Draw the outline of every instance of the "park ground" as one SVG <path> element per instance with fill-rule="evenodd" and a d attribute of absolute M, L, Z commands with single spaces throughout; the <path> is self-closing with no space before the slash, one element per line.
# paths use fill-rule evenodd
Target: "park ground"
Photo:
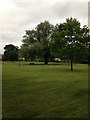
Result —
<path fill-rule="evenodd" d="M 29 65 L 29 62 L 19 62 L 21 63 L 15 62 L 6 62 L 3 64 L 2 75 L 2 85 L 3 97 L 2 95 L 3 102 L 2 106 L 3 118 L 87 118 L 88 116 L 88 65 L 84 64 L 74 64 L 74 71 L 70 71 L 70 65 L 68 64 L 61 63 L 57 65 L 52 65 L 54 64 L 48 65 Z"/>

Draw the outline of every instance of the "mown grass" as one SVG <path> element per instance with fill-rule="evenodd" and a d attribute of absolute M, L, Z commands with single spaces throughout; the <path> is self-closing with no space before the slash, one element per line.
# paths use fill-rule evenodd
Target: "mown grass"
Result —
<path fill-rule="evenodd" d="M 20 62 L 20 67 L 18 62 L 7 62 L 3 64 L 3 78 L 2 83 L 3 87 L 3 98 L 2 96 L 3 102 L 3 118 L 87 118 L 88 116 L 88 67 L 87 65 L 75 64 L 74 67 L 74 71 L 70 71 L 70 65 L 66 64 L 52 65 L 28 65 L 29 63 Z"/>

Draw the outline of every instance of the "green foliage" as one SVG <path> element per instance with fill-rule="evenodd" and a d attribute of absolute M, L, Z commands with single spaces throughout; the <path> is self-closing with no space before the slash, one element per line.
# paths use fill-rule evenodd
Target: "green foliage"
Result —
<path fill-rule="evenodd" d="M 3 58 L 4 56 L 3 60 L 10 61 L 17 61 L 18 59 L 18 47 L 11 44 L 7 45 L 4 47 L 5 52 L 4 50 L 4 55 Z"/>
<path fill-rule="evenodd" d="M 26 60 L 32 60 L 39 59 L 44 60 L 45 64 L 48 64 L 48 60 L 51 59 L 51 60 L 55 58 L 56 57 L 61 57 L 59 58 L 64 59 L 71 60 L 71 62 L 75 61 L 76 62 L 83 63 L 81 62 L 86 61 L 88 62 L 89 55 L 88 55 L 90 39 L 89 38 L 89 30 L 87 26 L 85 24 L 81 29 L 81 25 L 80 22 L 76 19 L 71 17 L 66 19 L 66 22 L 58 24 L 56 24 L 56 26 L 51 25 L 49 22 L 50 21 L 46 21 L 42 22 L 36 26 L 35 30 L 26 30 L 26 32 L 24 36 L 23 37 L 23 41 L 24 45 L 22 46 L 28 46 L 27 51 L 26 53 L 26 48 L 24 48 L 20 51 L 24 51 L 25 55 L 22 56 L 28 56 L 28 59 Z M 64 37 L 67 36 L 67 38 Z"/>
<path fill-rule="evenodd" d="M 41 58 L 45 59 L 45 64 L 49 63 L 48 62 L 48 59 L 50 55 L 50 44 L 49 43 L 51 39 L 51 34 L 53 27 L 48 21 L 43 21 L 45 22 L 42 22 L 36 26 L 38 27 L 35 28 L 35 30 L 26 30 L 26 34 L 23 38 L 23 43 L 29 46 L 30 50 L 29 51 L 29 55 L 32 50 L 33 52 L 33 56 L 34 54 L 35 58 Z M 32 55 L 31 56 L 32 58 Z"/>
<path fill-rule="evenodd" d="M 29 46 L 24 44 L 23 43 L 19 51 L 19 53 L 20 57 L 25 58 L 25 60 L 26 62 L 29 58 Z"/>
<path fill-rule="evenodd" d="M 23 41 L 22 41 L 24 44 L 31 45 L 35 43 L 36 41 L 37 43 L 36 35 L 36 31 L 34 30 L 26 30 L 25 33 L 26 31 L 26 35 L 23 36 Z"/>
<path fill-rule="evenodd" d="M 55 55 L 65 59 L 70 59 L 71 61 L 75 60 L 77 62 L 81 62 L 85 60 L 88 61 L 88 56 L 89 44 L 90 40 L 88 36 L 89 32 L 89 30 L 87 26 L 86 25 L 81 28 L 79 20 L 78 22 L 77 19 L 73 18 L 68 19 L 70 18 L 66 19 L 66 22 L 62 23 L 63 24 L 56 25 L 54 32 L 52 34 L 52 38 L 53 42 L 52 46 L 53 54 L 55 54 Z M 65 38 L 66 37 L 68 38 Z"/>

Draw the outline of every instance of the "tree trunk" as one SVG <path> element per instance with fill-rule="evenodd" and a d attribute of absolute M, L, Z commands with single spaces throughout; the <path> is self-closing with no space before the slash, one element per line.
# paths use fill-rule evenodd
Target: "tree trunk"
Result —
<path fill-rule="evenodd" d="M 73 71 L 73 59 L 71 59 L 71 71 Z"/>
<path fill-rule="evenodd" d="M 25 56 L 25 60 L 27 63 L 27 58 Z"/>
<path fill-rule="evenodd" d="M 44 64 L 47 65 L 48 63 L 48 58 L 45 58 Z"/>

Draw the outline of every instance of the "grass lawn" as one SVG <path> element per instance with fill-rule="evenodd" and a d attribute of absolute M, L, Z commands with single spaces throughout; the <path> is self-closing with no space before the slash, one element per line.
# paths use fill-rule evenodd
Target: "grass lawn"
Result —
<path fill-rule="evenodd" d="M 3 98 L 2 96 L 3 102 L 3 118 L 54 118 L 87 118 L 88 116 L 88 65 L 75 64 L 74 67 L 74 71 L 70 71 L 70 65 L 66 64 L 54 65 L 28 65 L 28 63 L 23 63 L 19 68 L 19 63 L 17 62 L 6 62 L 3 66 L 3 78 L 2 82 Z"/>

